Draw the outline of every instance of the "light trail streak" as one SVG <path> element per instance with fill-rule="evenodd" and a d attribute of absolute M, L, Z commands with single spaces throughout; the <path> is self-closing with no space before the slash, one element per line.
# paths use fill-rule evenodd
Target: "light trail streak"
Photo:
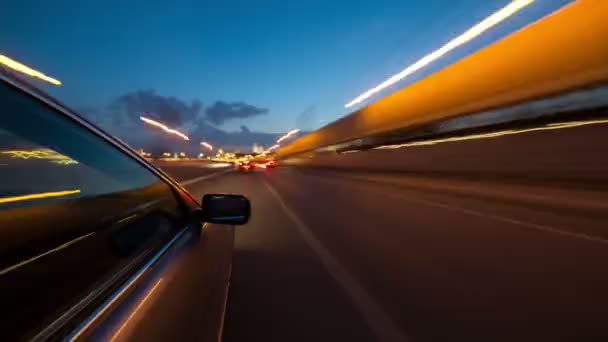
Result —
<path fill-rule="evenodd" d="M 270 153 L 274 150 L 280 147 L 280 145 L 278 144 L 276 144 L 272 146 L 260 154 L 260 156 L 264 156 Z"/>
<path fill-rule="evenodd" d="M 188 136 L 174 129 L 172 129 L 161 123 L 151 119 L 141 116 L 140 115 L 140 119 L 145 122 L 156 127 L 160 128 L 164 131 L 170 134 L 172 134 L 180 137 L 185 140 L 190 140 Z"/>
<path fill-rule="evenodd" d="M 451 40 L 441 47 L 420 59 L 400 72 L 392 76 L 376 86 L 366 91 L 346 104 L 345 107 L 348 108 L 360 103 L 368 99 L 375 94 L 397 83 L 406 77 L 428 65 L 456 48 L 470 41 L 504 20 L 508 18 L 531 3 L 535 0 L 513 0 L 511 3 L 494 13 L 470 28 L 462 34 Z"/>
<path fill-rule="evenodd" d="M 75 190 L 58 191 L 52 192 L 36 193 L 32 194 L 0 198 L 0 204 L 10 203 L 30 200 L 66 196 L 79 193 L 81 192 L 80 188 Z"/>
<path fill-rule="evenodd" d="M 78 164 L 78 162 L 74 160 L 69 159 L 67 160 L 53 160 L 50 162 L 56 164 L 61 165 L 74 165 Z"/>
<path fill-rule="evenodd" d="M 206 142 L 202 142 L 199 144 L 207 148 L 212 151 L 213 150 L 213 146 Z"/>
<path fill-rule="evenodd" d="M 545 126 L 516 130 L 507 130 L 481 134 L 477 134 L 466 136 L 427 140 L 401 144 L 395 145 L 387 145 L 375 147 L 375 149 L 395 149 L 404 147 L 421 146 L 460 141 L 494 138 L 504 136 L 538 131 L 553 130 L 578 127 L 587 125 L 598 124 L 604 124 L 608 123 L 608 120 L 591 120 L 589 121 L 579 121 L 549 124 Z"/>
<path fill-rule="evenodd" d="M 54 162 L 65 164 L 77 164 L 78 162 L 74 160 L 69 157 L 59 153 L 52 150 L 8 150 L 6 151 L 0 151 L 0 154 L 10 155 L 12 158 L 25 159 L 30 159 L 32 158 L 37 159 L 41 159 L 50 160 Z"/>
<path fill-rule="evenodd" d="M 277 144 L 286 139 L 287 139 L 292 136 L 296 134 L 301 130 L 297 129 L 293 129 L 281 137 L 276 141 Z"/>
<path fill-rule="evenodd" d="M 23 73 L 32 77 L 37 78 L 52 84 L 57 85 L 62 85 L 61 81 L 58 80 L 51 77 L 47 76 L 41 72 L 33 69 L 6 56 L 0 54 L 0 64 L 2 64 L 13 70 Z"/>
<path fill-rule="evenodd" d="M 280 147 L 280 145 L 276 144 L 272 146 L 263 153 L 268 153 Z"/>
<path fill-rule="evenodd" d="M 92 236 L 96 232 L 92 232 L 69 241 L 59 246 L 41 254 L 13 265 L 0 271 L 0 276 L 26 265 L 31 263 L 46 256 L 59 251 L 68 247 L 88 237 Z"/>
<path fill-rule="evenodd" d="M 122 331 L 145 303 L 159 286 L 162 280 L 162 278 L 157 281 L 157 282 L 150 290 L 124 322 L 111 338 L 110 342 L 114 341 L 120 334 Z"/>

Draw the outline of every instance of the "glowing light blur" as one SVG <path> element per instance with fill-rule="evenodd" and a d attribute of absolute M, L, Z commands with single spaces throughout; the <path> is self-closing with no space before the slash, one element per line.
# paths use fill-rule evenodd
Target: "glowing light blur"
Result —
<path fill-rule="evenodd" d="M 38 193 L 17 196 L 5 197 L 0 198 L 0 204 L 10 203 L 30 200 L 66 196 L 80 193 L 81 191 L 79 188 L 74 190 L 70 190 L 50 192 Z"/>
<path fill-rule="evenodd" d="M 293 129 L 281 137 L 276 141 L 277 144 L 286 139 L 287 139 L 292 136 L 296 134 L 301 130 L 297 129 Z"/>
<path fill-rule="evenodd" d="M 199 144 L 207 148 L 212 151 L 213 150 L 213 146 L 206 142 L 202 142 Z"/>
<path fill-rule="evenodd" d="M 32 77 L 37 78 L 52 84 L 61 86 L 62 82 L 58 80 L 51 77 L 47 76 L 41 72 L 33 69 L 6 56 L 0 54 L 0 64 L 2 64 L 13 70 L 26 74 Z"/>
<path fill-rule="evenodd" d="M 555 123 L 544 126 L 526 129 L 512 130 L 507 130 L 481 134 L 477 134 L 466 136 L 427 140 L 402 144 L 378 146 L 374 149 L 395 149 L 405 147 L 433 145 L 441 143 L 481 139 L 494 138 L 504 136 L 524 133 L 538 131 L 563 129 L 595 124 L 604 124 L 608 123 L 608 120 L 591 120 L 589 121 L 579 121 L 560 123 Z"/>
<path fill-rule="evenodd" d="M 55 164 L 62 165 L 73 165 L 78 164 L 78 162 L 74 160 L 70 159 L 66 159 L 68 160 L 52 160 L 51 162 Z"/>
<path fill-rule="evenodd" d="M 0 151 L 0 154 L 10 155 L 12 158 L 25 159 L 40 159 L 62 161 L 70 161 L 78 163 L 69 157 L 59 153 L 52 150 L 43 150 L 14 150 Z"/>
<path fill-rule="evenodd" d="M 140 115 L 140 119 L 145 122 L 156 127 L 160 128 L 164 131 L 170 134 L 172 134 L 180 137 L 185 140 L 190 140 L 188 136 L 174 129 L 171 129 L 165 125 L 161 123 L 151 119 L 141 116 Z"/>
<path fill-rule="evenodd" d="M 110 341 L 114 341 L 119 335 L 122 331 L 129 323 L 131 320 L 150 297 L 159 286 L 162 280 L 162 278 L 157 281 L 157 282 L 148 292 L 145 297 L 144 297 L 133 311 L 123 323 L 117 331 L 115 332 Z"/>
<path fill-rule="evenodd" d="M 74 165 L 79 163 L 69 157 L 59 153 L 52 150 L 9 150 L 7 151 L 0 151 L 0 154 L 9 155 L 13 158 L 26 160 L 31 159 L 41 159 L 48 160 L 52 163 L 60 165 Z"/>
<path fill-rule="evenodd" d="M 511 3 L 489 16 L 466 31 L 457 37 L 451 40 L 441 47 L 420 59 L 400 72 L 392 76 L 376 86 L 366 91 L 345 105 L 346 108 L 351 107 L 366 100 L 375 94 L 397 83 L 406 77 L 428 65 L 454 49 L 470 41 L 497 24 L 506 19 L 525 7 L 531 4 L 535 0 L 513 0 Z"/>
<path fill-rule="evenodd" d="M 206 168 L 224 168 L 232 165 L 232 164 L 224 162 L 213 162 L 215 163 L 210 163 L 204 166 Z"/>

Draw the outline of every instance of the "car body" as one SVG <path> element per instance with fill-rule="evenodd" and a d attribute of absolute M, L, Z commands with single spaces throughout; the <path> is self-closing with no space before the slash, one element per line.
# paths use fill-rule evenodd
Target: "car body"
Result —
<path fill-rule="evenodd" d="M 238 170 L 242 172 L 249 172 L 253 171 L 255 167 L 254 164 L 249 161 L 241 161 L 238 166 Z"/>
<path fill-rule="evenodd" d="M 135 340 L 165 339 L 192 340 L 219 340 L 221 333 L 232 260 L 233 228 L 212 223 L 242 224 L 248 219 L 249 203 L 243 196 L 205 195 L 203 208 L 193 195 L 126 145 L 30 84 L 0 69 L 0 104 L 4 113 L 0 116 L 0 222 L 2 229 L 0 243 L 0 299 L 4 317 L 11 317 L 0 322 L 5 340 L 108 340 L 118 337 Z M 154 307 L 132 325 L 129 321 L 152 292 L 157 291 Z M 201 319 L 196 326 L 186 323 L 193 315 Z"/>
<path fill-rule="evenodd" d="M 268 168 L 274 168 L 278 166 L 278 163 L 274 160 L 270 160 L 268 161 L 267 161 L 263 164 Z"/>

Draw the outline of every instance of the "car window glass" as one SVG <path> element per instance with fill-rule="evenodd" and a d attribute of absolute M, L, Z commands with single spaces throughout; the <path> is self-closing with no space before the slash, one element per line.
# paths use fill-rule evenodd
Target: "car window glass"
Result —
<path fill-rule="evenodd" d="M 60 314 L 62 309 L 72 306 L 114 275 L 130 267 L 136 267 L 143 253 L 153 253 L 164 245 L 183 225 L 185 211 L 171 187 L 146 167 L 110 143 L 70 118 L 18 89 L 0 82 L 0 300 L 3 304 L 0 314 L 14 319 L 0 322 L 0 327 L 7 340 L 23 339 Z"/>
<path fill-rule="evenodd" d="M 153 174 L 121 152 L 108 146 L 106 142 L 83 129 L 78 128 L 78 124 L 55 115 L 48 115 L 48 109 L 43 104 L 32 101 L 23 96 L 16 96 L 15 90 L 5 88 L 2 94 L 2 111 L 0 118 L 0 197 L 4 198 L 1 209 L 6 208 L 8 203 L 15 205 L 27 205 L 51 198 L 58 199 L 66 195 L 70 198 L 114 192 L 149 185 L 159 180 Z M 61 196 L 43 196 L 50 192 L 60 192 Z M 29 196 L 30 200 L 24 200 L 18 196 Z M 11 201 L 10 197 L 17 197 L 17 201 Z"/>

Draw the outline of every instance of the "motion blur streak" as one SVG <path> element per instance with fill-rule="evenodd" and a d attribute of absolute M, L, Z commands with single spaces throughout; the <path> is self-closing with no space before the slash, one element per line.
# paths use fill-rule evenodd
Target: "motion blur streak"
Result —
<path fill-rule="evenodd" d="M 63 244 L 57 247 L 46 252 L 24 261 L 18 263 L 14 265 L 4 269 L 0 271 L 0 276 L 33 262 L 43 257 L 61 250 L 66 248 L 92 235 L 96 233 L 94 232 L 78 237 Z"/>
<path fill-rule="evenodd" d="M 180 137 L 185 140 L 189 140 L 189 137 L 182 133 L 174 129 L 169 128 L 163 124 L 148 118 L 146 118 L 142 116 L 140 119 L 145 122 L 149 124 L 160 128 L 164 131 L 171 134 L 176 135 Z"/>
<path fill-rule="evenodd" d="M 276 141 L 277 143 L 277 144 L 286 139 L 296 134 L 300 131 L 299 129 L 295 129 L 288 132 L 288 133 L 281 137 Z"/>
<path fill-rule="evenodd" d="M 553 130 L 578 127 L 587 125 L 600 124 L 604 124 L 608 123 L 608 120 L 594 120 L 590 121 L 579 121 L 563 123 L 555 123 L 540 127 L 516 130 L 508 130 L 482 134 L 478 134 L 466 136 L 441 139 L 437 139 L 414 142 L 395 145 L 387 145 L 376 147 L 376 149 L 395 149 L 403 147 L 433 145 L 441 143 L 480 139 L 493 138 L 504 136 L 538 131 Z"/>
<path fill-rule="evenodd" d="M 213 146 L 206 142 L 201 142 L 200 145 L 201 145 L 209 149 L 209 150 L 213 150 Z"/>
<path fill-rule="evenodd" d="M 224 168 L 228 167 L 232 165 L 231 163 L 221 162 L 213 162 L 215 163 L 210 163 L 206 165 L 204 165 L 204 168 L 212 169 L 219 168 Z"/>
<path fill-rule="evenodd" d="M 158 287 L 162 281 L 162 278 L 158 280 L 158 281 L 146 295 L 137 306 L 120 327 L 113 336 L 110 341 L 114 341 L 128 324 L 130 321 L 137 313 L 143 305 L 150 297 L 153 293 Z"/>
<path fill-rule="evenodd" d="M 80 188 L 75 190 L 71 190 L 51 192 L 37 193 L 26 195 L 7 197 L 0 198 L 0 204 L 10 203 L 15 202 L 37 199 L 66 196 L 79 193 L 81 192 Z"/>
<path fill-rule="evenodd" d="M 33 158 L 38 159 L 61 160 L 73 160 L 69 157 L 59 153 L 52 150 L 9 150 L 7 151 L 0 151 L 0 154 L 4 154 L 9 155 L 14 158 L 27 159 Z"/>
<path fill-rule="evenodd" d="M 413 64 L 409 66 L 400 72 L 394 75 L 375 87 L 368 90 L 345 105 L 346 108 L 351 107 L 364 101 L 373 95 L 395 84 L 411 74 L 421 69 L 449 52 L 473 39 L 492 27 L 511 16 L 523 8 L 535 1 L 533 0 L 513 0 L 510 4 L 491 15 L 475 25 L 457 37 L 448 42 L 440 48 L 423 57 Z"/>
<path fill-rule="evenodd" d="M 280 145 L 276 144 L 272 146 L 262 153 L 261 155 L 265 155 L 280 147 Z"/>
<path fill-rule="evenodd" d="M 42 80 L 56 85 L 60 85 L 63 83 L 58 80 L 45 75 L 42 73 L 29 67 L 14 60 L 6 56 L 0 54 L 0 63 L 14 70 Z"/>

